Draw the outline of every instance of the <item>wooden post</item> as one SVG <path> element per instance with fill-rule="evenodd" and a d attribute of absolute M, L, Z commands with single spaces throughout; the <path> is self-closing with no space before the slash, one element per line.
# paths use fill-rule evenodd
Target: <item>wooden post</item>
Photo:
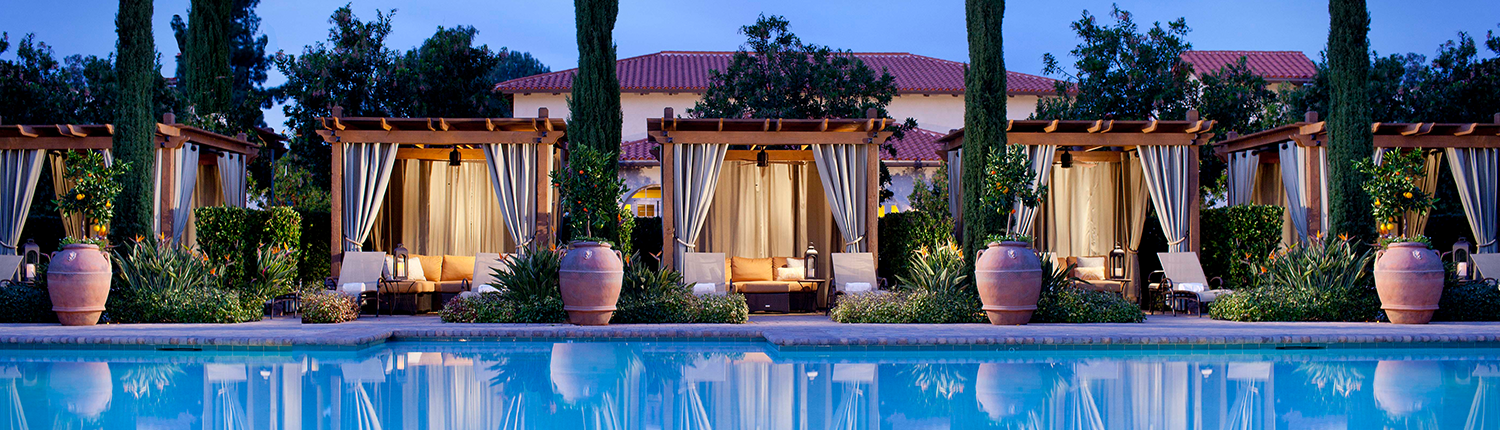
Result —
<path fill-rule="evenodd" d="M 663 244 L 660 268 L 676 268 L 675 249 L 677 233 L 675 229 L 675 186 L 677 174 L 674 166 L 675 156 L 672 143 L 669 136 L 658 141 L 661 148 L 660 153 L 661 171 L 659 180 L 661 184 L 662 192 L 661 214 L 663 237 Z M 674 117 L 672 107 L 664 108 L 662 127 L 662 136 L 668 136 L 672 133 L 667 129 L 668 121 Z"/>
<path fill-rule="evenodd" d="M 878 268 L 878 242 L 880 195 L 879 169 L 880 163 L 879 155 L 880 145 L 872 139 L 869 144 L 865 144 L 867 160 L 867 183 L 866 224 L 865 240 L 868 252 L 876 256 L 875 260 Z"/>
<path fill-rule="evenodd" d="M 343 209 L 344 155 L 342 149 L 343 144 L 337 136 L 337 130 L 334 130 L 334 138 L 329 142 L 331 151 L 331 169 L 330 188 L 331 208 L 330 212 L 331 220 L 331 237 L 330 252 L 331 274 L 335 279 L 339 276 L 345 240 L 342 222 L 344 207 Z M 335 106 L 330 109 L 334 118 L 342 117 L 342 107 Z"/>
<path fill-rule="evenodd" d="M 554 239 L 551 229 L 552 223 L 550 184 L 550 176 L 554 153 L 556 148 L 555 144 L 547 144 L 539 142 L 535 147 L 535 159 L 534 216 L 535 220 L 532 244 L 540 249 L 550 249 Z M 548 108 L 542 107 L 538 111 L 538 118 L 544 122 L 550 121 Z"/>
<path fill-rule="evenodd" d="M 1187 191 L 1189 195 L 1188 220 L 1188 248 L 1190 252 L 1200 252 L 1202 232 L 1200 228 L 1200 212 L 1201 208 L 1200 183 L 1200 170 L 1199 145 L 1208 141 L 1210 137 L 1201 137 L 1191 145 L 1187 147 L 1191 152 L 1189 158 L 1187 173 Z M 1203 136 L 1211 136 L 1210 133 Z"/>
<path fill-rule="evenodd" d="M 1318 155 L 1313 151 L 1322 151 L 1327 149 L 1317 145 L 1321 142 L 1315 141 L 1311 142 L 1315 146 L 1307 146 L 1300 149 L 1306 156 L 1304 173 L 1302 177 L 1306 187 L 1303 192 L 1307 197 L 1307 220 L 1309 239 L 1324 231 L 1325 227 L 1322 221 L 1322 214 L 1327 209 L 1322 206 L 1322 168 Z"/>

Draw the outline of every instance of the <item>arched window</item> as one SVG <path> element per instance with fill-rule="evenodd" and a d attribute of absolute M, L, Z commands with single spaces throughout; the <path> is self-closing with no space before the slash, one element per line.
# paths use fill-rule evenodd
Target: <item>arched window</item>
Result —
<path fill-rule="evenodd" d="M 649 185 L 638 190 L 626 199 L 626 208 L 632 211 L 636 217 L 656 217 L 660 216 L 658 211 L 661 201 L 661 187 L 658 185 Z"/>

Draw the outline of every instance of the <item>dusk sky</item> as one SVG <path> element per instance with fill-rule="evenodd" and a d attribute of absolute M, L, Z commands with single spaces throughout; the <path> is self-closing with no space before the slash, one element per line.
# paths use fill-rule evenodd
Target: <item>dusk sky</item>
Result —
<path fill-rule="evenodd" d="M 667 50 L 735 50 L 744 40 L 736 31 L 762 13 L 785 15 L 803 41 L 849 50 L 872 52 L 907 52 L 958 61 L 968 61 L 962 0 L 922 1 L 787 1 L 622 0 L 615 36 L 620 58 Z M 577 59 L 572 6 L 570 1 L 418 0 L 356 0 L 351 3 L 360 19 L 373 20 L 377 11 L 397 10 L 388 46 L 404 50 L 416 46 L 439 26 L 471 25 L 479 29 L 479 43 L 529 52 L 557 71 L 574 67 Z M 1159 1 L 1119 1 L 1120 7 L 1133 12 L 1141 25 L 1184 17 L 1192 31 L 1187 38 L 1197 50 L 1297 50 L 1316 61 L 1327 39 L 1327 3 L 1290 0 L 1250 1 Z M 1485 31 L 1500 30 L 1500 1 L 1470 0 L 1430 2 L 1371 0 L 1372 27 L 1370 35 L 1372 49 L 1382 54 L 1414 52 L 1431 57 L 1440 44 L 1464 30 L 1483 41 Z M 115 47 L 114 17 L 119 2 L 107 0 L 54 1 L 4 0 L 0 31 L 9 32 L 12 44 L 28 32 L 52 46 L 59 56 L 78 54 L 109 55 Z M 1042 54 L 1051 52 L 1062 57 L 1078 42 L 1068 26 L 1086 9 L 1097 15 L 1107 15 L 1113 2 L 1104 0 L 1008 1 L 1005 25 L 1007 67 L 1012 71 L 1040 74 Z M 263 0 L 257 11 L 270 41 L 268 52 L 298 53 L 305 46 L 327 38 L 329 14 L 345 1 L 293 0 Z M 156 1 L 154 30 L 165 73 L 171 73 L 177 48 L 169 26 L 173 13 L 186 16 L 189 0 Z M 266 121 L 281 130 L 280 109 L 272 109 Z M 273 69 L 268 86 L 283 80 Z M 1495 56 L 1480 46 L 1482 57 Z M 14 48 L 2 57 L 14 58 Z"/>

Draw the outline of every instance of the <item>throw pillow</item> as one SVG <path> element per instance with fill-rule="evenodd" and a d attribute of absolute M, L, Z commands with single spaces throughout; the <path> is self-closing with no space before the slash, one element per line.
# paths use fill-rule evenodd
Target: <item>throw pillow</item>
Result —
<path fill-rule="evenodd" d="M 421 260 L 415 257 L 408 257 L 407 267 L 408 275 L 407 280 L 414 281 L 426 281 L 427 279 L 423 269 L 423 266 Z"/>
<path fill-rule="evenodd" d="M 776 281 L 799 281 L 805 279 L 805 270 L 799 267 L 781 267 L 776 269 Z"/>
<path fill-rule="evenodd" d="M 1079 267 L 1074 270 L 1075 277 L 1087 281 L 1102 280 L 1106 279 L 1103 267 Z"/>
<path fill-rule="evenodd" d="M 772 281 L 774 277 L 772 258 L 754 258 L 732 257 L 732 282 L 738 282 L 761 281 Z"/>
<path fill-rule="evenodd" d="M 799 258 L 787 258 L 785 267 L 791 268 L 804 269 L 805 274 L 805 259 Z"/>
<path fill-rule="evenodd" d="M 441 281 L 459 281 L 467 279 L 472 279 L 475 257 L 469 256 L 460 256 L 446 255 L 442 257 Z"/>
<path fill-rule="evenodd" d="M 1106 258 L 1104 257 L 1077 257 L 1077 264 L 1079 268 L 1083 268 L 1087 267 L 1090 268 L 1097 267 L 1101 268 L 1105 266 Z"/>

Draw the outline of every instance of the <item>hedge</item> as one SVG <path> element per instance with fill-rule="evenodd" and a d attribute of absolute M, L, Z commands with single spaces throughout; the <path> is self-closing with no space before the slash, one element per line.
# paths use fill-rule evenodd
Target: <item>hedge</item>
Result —
<path fill-rule="evenodd" d="M 261 210 L 222 206 L 195 208 L 198 243 L 198 247 L 208 258 L 229 263 L 227 268 L 229 283 L 250 283 L 252 275 L 259 271 L 257 252 L 261 246 L 271 246 L 277 249 L 299 249 L 301 236 L 301 216 L 289 207 L 275 207 L 265 210 Z"/>
<path fill-rule="evenodd" d="M 945 218 L 931 217 L 916 211 L 889 213 L 879 218 L 878 231 L 879 262 L 877 272 L 879 277 L 890 280 L 907 275 L 909 270 L 909 257 L 922 247 L 946 244 L 952 241 L 952 223 Z M 818 250 L 825 255 L 831 250 Z"/>
<path fill-rule="evenodd" d="M 1246 261 L 1257 263 L 1263 262 L 1270 253 L 1278 249 L 1281 239 L 1284 208 L 1270 205 L 1240 205 L 1227 207 L 1201 210 L 1201 230 L 1212 234 L 1204 234 L 1202 246 L 1202 265 L 1206 276 L 1223 278 L 1227 288 L 1239 288 L 1252 286 L 1255 282 L 1254 275 Z"/>
<path fill-rule="evenodd" d="M 331 263 L 330 241 L 331 233 L 331 213 L 327 211 L 318 211 L 297 209 L 301 219 L 301 234 L 298 245 L 300 257 L 298 268 L 298 280 L 305 283 L 310 282 L 321 284 L 325 278 L 331 275 L 330 267 Z"/>

